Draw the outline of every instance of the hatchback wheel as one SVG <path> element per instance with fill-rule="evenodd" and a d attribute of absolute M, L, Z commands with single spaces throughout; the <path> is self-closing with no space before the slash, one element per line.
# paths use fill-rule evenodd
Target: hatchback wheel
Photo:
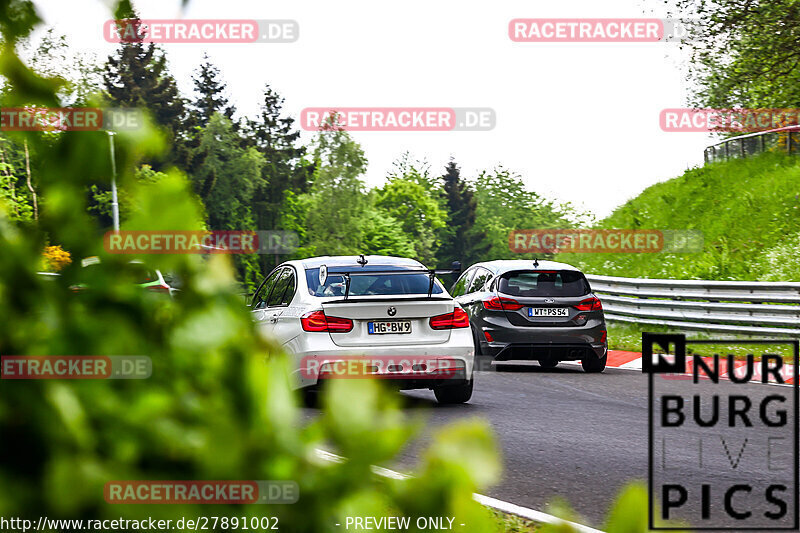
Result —
<path fill-rule="evenodd" d="M 603 372 L 606 366 L 607 356 L 600 358 L 594 356 L 590 356 L 583 359 L 581 363 L 584 371 L 588 373 L 598 373 Z"/>
<path fill-rule="evenodd" d="M 434 388 L 434 393 L 437 400 L 440 404 L 458 404 L 465 403 L 470 400 L 473 390 L 473 385 L 474 379 L 470 379 L 470 380 L 458 385 L 443 385 Z"/>

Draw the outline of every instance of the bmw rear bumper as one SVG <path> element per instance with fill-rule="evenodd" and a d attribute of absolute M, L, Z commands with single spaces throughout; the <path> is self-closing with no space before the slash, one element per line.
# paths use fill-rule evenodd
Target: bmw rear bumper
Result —
<path fill-rule="evenodd" d="M 445 343 L 390 346 L 371 346 L 345 347 L 336 345 L 327 333 L 299 336 L 285 345 L 293 360 L 292 383 L 297 388 L 312 386 L 325 379 L 377 378 L 398 389 L 418 389 L 431 388 L 445 383 L 452 384 L 468 379 L 473 373 L 475 351 L 471 332 L 469 328 L 452 329 L 449 339 Z"/>

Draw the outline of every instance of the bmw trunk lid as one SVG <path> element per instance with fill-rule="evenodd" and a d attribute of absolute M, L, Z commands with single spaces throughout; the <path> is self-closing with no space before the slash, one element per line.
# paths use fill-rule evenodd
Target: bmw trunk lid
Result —
<path fill-rule="evenodd" d="M 395 296 L 391 298 L 362 296 L 343 300 L 323 302 L 322 307 L 326 315 L 353 320 L 353 328 L 347 332 L 330 332 L 330 337 L 336 345 L 357 347 L 376 346 L 437 344 L 447 342 L 450 337 L 450 329 L 432 329 L 429 321 L 432 317 L 454 312 L 454 301 L 449 298 L 429 298 L 417 296 Z"/>

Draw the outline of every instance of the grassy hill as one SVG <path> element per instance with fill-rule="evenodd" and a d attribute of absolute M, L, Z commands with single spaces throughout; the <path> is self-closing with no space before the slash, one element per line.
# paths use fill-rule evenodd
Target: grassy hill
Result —
<path fill-rule="evenodd" d="M 649 187 L 638 196 L 618 208 L 597 226 L 602 228 L 700 230 L 704 235 L 703 253 L 679 254 L 651 253 L 617 254 L 558 254 L 557 259 L 581 267 L 586 273 L 635 277 L 687 279 L 786 281 L 800 281 L 800 262 L 797 257 L 800 245 L 800 159 L 769 153 L 756 157 L 716 163 L 689 170 L 681 176 Z"/>

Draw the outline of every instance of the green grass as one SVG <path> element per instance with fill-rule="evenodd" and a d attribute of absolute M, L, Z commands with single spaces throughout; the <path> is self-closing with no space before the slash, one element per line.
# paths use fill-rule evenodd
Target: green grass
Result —
<path fill-rule="evenodd" d="M 704 235 L 703 253 L 682 254 L 648 253 L 610 254 L 558 254 L 557 259 L 577 266 L 587 273 L 631 277 L 724 280 L 800 280 L 800 263 L 795 258 L 800 241 L 800 159 L 779 154 L 766 153 L 756 157 L 715 163 L 686 171 L 682 176 L 653 185 L 615 210 L 611 215 L 597 224 L 601 228 L 700 230 Z"/>
<path fill-rule="evenodd" d="M 738 344 L 731 338 L 728 342 L 724 342 L 706 345 L 693 345 L 687 346 L 687 353 L 713 357 L 714 352 L 724 356 L 728 354 L 734 354 L 735 358 L 742 359 L 749 353 L 759 356 L 764 353 L 780 354 L 787 361 L 793 361 L 794 357 L 793 350 L 785 345 L 753 344 L 748 345 Z M 663 333 L 682 333 L 680 331 L 660 326 L 644 325 L 622 322 L 608 321 L 608 337 L 609 349 L 642 352 L 641 338 L 642 332 Z M 688 340 L 694 339 L 696 340 L 721 339 L 728 336 L 719 334 L 691 331 L 693 332 L 684 332 Z"/>
<path fill-rule="evenodd" d="M 508 514 L 495 510 L 491 510 L 497 523 L 496 531 L 499 533 L 529 533 L 537 531 L 539 527 L 537 524 L 531 521 L 512 514 Z"/>

